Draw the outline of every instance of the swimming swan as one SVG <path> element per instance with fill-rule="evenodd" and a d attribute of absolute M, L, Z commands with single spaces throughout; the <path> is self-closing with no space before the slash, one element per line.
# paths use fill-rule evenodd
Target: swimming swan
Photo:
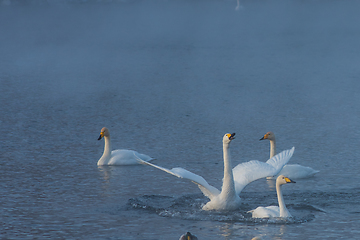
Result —
<path fill-rule="evenodd" d="M 284 201 L 281 189 L 281 185 L 283 185 L 289 183 L 296 183 L 289 178 L 283 175 L 279 175 L 276 180 L 276 188 L 279 206 L 258 207 L 255 209 L 250 211 L 248 211 L 252 213 L 252 217 L 255 218 L 271 218 L 276 217 L 287 218 L 292 217 L 292 216 L 286 207 Z"/>
<path fill-rule="evenodd" d="M 288 164 L 283 167 L 283 168 L 279 173 L 279 175 L 283 175 L 287 176 L 292 179 L 296 179 L 307 178 L 313 176 L 317 173 L 320 172 L 309 167 L 302 166 L 298 164 Z M 263 140 L 268 139 L 270 142 L 270 158 L 276 155 L 276 143 L 275 134 L 272 132 L 268 132 L 259 140 Z"/>
<path fill-rule="evenodd" d="M 97 165 L 130 165 L 139 164 L 138 160 L 136 159 L 138 158 L 142 159 L 144 161 L 148 161 L 152 160 L 152 158 L 146 155 L 138 153 L 138 152 L 131 150 L 122 150 L 124 149 L 111 151 L 111 145 L 110 134 L 109 130 L 105 127 L 104 126 L 101 130 L 100 136 L 99 136 L 98 140 L 105 139 L 105 143 L 104 152 L 101 158 L 98 160 Z"/>
<path fill-rule="evenodd" d="M 294 152 L 294 148 L 285 151 L 268 160 L 266 163 L 254 160 L 252 161 L 240 164 L 233 169 L 232 167 L 229 149 L 229 144 L 234 138 L 235 133 L 232 134 L 226 133 L 223 138 L 224 175 L 222 188 L 221 192 L 216 188 L 208 184 L 204 178 L 182 168 L 172 168 L 171 170 L 143 161 L 139 158 L 139 162 L 159 169 L 180 178 L 188 179 L 197 184 L 204 195 L 211 200 L 203 206 L 202 210 L 236 210 L 240 205 L 240 199 L 239 195 L 241 191 L 246 185 L 255 180 L 269 176 L 276 175 L 281 169 L 290 159 Z"/>

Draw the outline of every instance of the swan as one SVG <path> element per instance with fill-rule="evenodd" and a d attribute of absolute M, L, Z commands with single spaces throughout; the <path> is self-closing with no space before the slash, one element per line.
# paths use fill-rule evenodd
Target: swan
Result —
<path fill-rule="evenodd" d="M 281 186 L 288 183 L 294 183 L 296 182 L 290 179 L 291 178 L 286 177 L 283 175 L 279 175 L 276 180 L 276 188 L 279 206 L 258 207 L 256 209 L 249 211 L 252 215 L 253 218 L 274 218 L 272 217 L 288 218 L 292 217 L 292 216 L 286 207 L 284 201 L 281 189 Z"/>
<path fill-rule="evenodd" d="M 255 180 L 269 176 L 275 176 L 290 159 L 294 151 L 294 147 L 290 150 L 286 150 L 270 159 L 266 163 L 254 160 L 252 161 L 240 164 L 233 169 L 232 167 L 229 149 L 230 143 L 234 138 L 235 133 L 232 134 L 228 133 L 223 136 L 224 175 L 222 187 L 221 191 L 214 187 L 208 184 L 206 180 L 202 177 L 182 168 L 173 168 L 170 170 L 142 160 L 137 159 L 142 163 L 159 169 L 175 176 L 191 180 L 193 183 L 197 184 L 204 195 L 210 199 L 202 208 L 204 210 L 218 210 L 223 211 L 234 210 L 240 207 L 240 201 L 241 203 L 239 195 L 241 191 L 246 185 Z"/>
<path fill-rule="evenodd" d="M 189 232 L 185 233 L 187 234 L 180 235 L 182 236 L 178 239 L 181 240 L 198 240 L 198 238 L 194 235 L 193 235 Z"/>
<path fill-rule="evenodd" d="M 149 161 L 154 159 L 144 154 L 141 154 L 135 151 L 131 150 L 126 150 L 122 149 L 111 151 L 111 147 L 110 132 L 108 128 L 104 127 L 101 130 L 100 136 L 99 136 L 98 140 L 105 139 L 105 145 L 103 154 L 99 160 L 98 159 L 97 165 L 130 165 L 139 164 L 138 160 L 136 159 L 138 158 L 142 159 L 144 161 Z"/>
<path fill-rule="evenodd" d="M 320 172 L 309 167 L 302 166 L 298 164 L 288 164 L 283 167 L 283 168 L 279 173 L 279 175 L 283 175 L 287 176 L 292 179 L 296 179 L 307 178 L 313 176 L 317 173 Z M 276 155 L 276 143 L 275 134 L 272 132 L 268 132 L 259 140 L 263 140 L 268 139 L 270 142 L 270 158 Z"/>

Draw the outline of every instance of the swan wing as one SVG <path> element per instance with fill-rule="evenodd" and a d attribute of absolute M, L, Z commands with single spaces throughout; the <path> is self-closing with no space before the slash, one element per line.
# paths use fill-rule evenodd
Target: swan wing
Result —
<path fill-rule="evenodd" d="M 113 150 L 111 153 L 111 157 L 109 160 L 107 165 L 132 165 L 139 164 L 138 160 L 136 159 L 140 158 L 142 160 L 147 161 L 151 161 L 152 159 L 150 156 L 136 152 L 137 151 L 122 149 L 116 149 L 118 150 Z"/>
<path fill-rule="evenodd" d="M 154 164 L 138 159 L 139 162 L 143 164 L 151 166 L 166 172 L 177 177 L 187 179 L 198 185 L 198 186 L 205 196 L 206 196 L 211 199 L 216 196 L 220 194 L 220 191 L 216 188 L 208 184 L 206 180 L 202 177 L 187 170 L 182 168 L 173 168 L 170 170 L 166 168 L 158 166 Z"/>
<path fill-rule="evenodd" d="M 153 160 L 153 158 L 145 154 L 139 153 L 135 151 L 133 151 L 136 156 L 145 161 L 149 161 Z"/>
<path fill-rule="evenodd" d="M 266 163 L 260 161 L 254 160 L 248 162 L 242 163 L 238 165 L 233 169 L 233 173 L 236 193 L 239 195 L 243 188 L 250 183 L 258 179 L 267 177 L 268 176 L 272 176 L 275 171 L 274 167 Z"/>
<path fill-rule="evenodd" d="M 274 176 L 278 174 L 282 169 L 287 162 L 289 161 L 293 154 L 295 149 L 295 147 L 290 148 L 292 149 L 282 151 L 282 152 L 269 159 L 266 163 L 272 166 L 276 169 L 276 172 L 271 176 Z"/>
<path fill-rule="evenodd" d="M 210 199 L 220 194 L 220 191 L 216 188 L 208 184 L 206 180 L 202 177 L 187 170 L 182 168 L 172 168 L 171 171 L 172 172 L 177 174 L 179 176 L 177 177 L 188 179 L 198 185 L 198 186 L 205 196 L 206 196 Z"/>
<path fill-rule="evenodd" d="M 280 172 L 282 168 L 290 159 L 294 151 L 294 147 L 290 150 L 286 150 L 278 154 L 269 160 L 265 163 L 260 161 L 254 160 L 237 165 L 233 170 L 233 173 L 236 193 L 239 195 L 243 188 L 250 183 L 258 179 L 273 176 Z"/>

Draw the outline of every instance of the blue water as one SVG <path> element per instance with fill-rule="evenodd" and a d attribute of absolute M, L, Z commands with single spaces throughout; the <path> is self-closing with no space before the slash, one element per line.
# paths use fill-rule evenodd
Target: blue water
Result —
<path fill-rule="evenodd" d="M 0 7 L 0 120 L 2 137 L 0 141 L 0 239 L 177 239 L 188 230 L 202 239 L 312 239 L 357 239 L 360 232 L 360 200 L 358 148 L 360 144 L 359 117 L 360 62 L 359 1 L 240 1 L 240 8 L 236 10 L 237 1 L 155 1 L 27 1 L 2 1 Z M 240 194 L 244 205 L 236 212 L 204 212 L 199 209 L 207 200 L 193 183 L 180 179 L 148 166 L 99 167 L 95 164 L 103 152 L 104 141 L 96 141 L 103 126 L 110 128 L 114 148 L 133 149 L 156 158 L 154 163 L 167 168 L 182 167 L 202 176 L 213 186 L 220 188 L 223 175 L 222 136 L 227 132 L 236 132 L 237 138 L 230 144 L 234 164 L 256 159 L 266 161 L 269 155 L 269 142 L 258 140 L 268 131 L 276 132 L 278 150 L 297 147 L 290 163 L 297 163 L 320 171 L 315 177 L 301 180 L 283 187 L 285 201 L 295 221 L 254 221 L 246 212 L 258 206 L 276 204 L 276 194 L 264 179 L 252 183 Z"/>

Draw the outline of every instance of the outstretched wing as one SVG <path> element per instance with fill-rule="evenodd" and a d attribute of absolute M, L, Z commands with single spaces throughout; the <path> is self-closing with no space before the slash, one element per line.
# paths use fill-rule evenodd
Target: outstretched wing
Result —
<path fill-rule="evenodd" d="M 156 168 L 166 172 L 180 178 L 190 179 L 193 183 L 197 184 L 200 189 L 203 193 L 206 196 L 211 199 L 221 193 L 220 192 L 217 188 L 216 188 L 208 184 L 206 180 L 202 177 L 187 170 L 182 168 L 173 168 L 170 170 L 166 168 L 158 166 L 154 164 L 138 159 L 138 161 L 142 164 L 148 165 Z"/>
<path fill-rule="evenodd" d="M 253 160 L 248 162 L 242 163 L 238 165 L 233 169 L 233 173 L 236 193 L 239 195 L 243 188 L 248 184 L 255 180 L 269 176 L 273 176 L 274 171 L 275 173 L 275 168 L 272 166 L 266 163 L 255 160 Z"/>
<path fill-rule="evenodd" d="M 292 156 L 294 151 L 294 147 L 290 150 L 286 150 L 278 154 L 272 158 L 267 161 L 266 163 L 254 160 L 237 165 L 233 170 L 233 173 L 236 193 L 239 195 L 243 188 L 248 184 L 258 179 L 272 176 L 276 175 L 289 160 Z"/>
<path fill-rule="evenodd" d="M 188 179 L 198 185 L 198 186 L 205 196 L 206 196 L 210 199 L 220 194 L 220 191 L 216 188 L 208 184 L 206 180 L 202 177 L 187 170 L 182 168 L 173 168 L 172 167 L 171 172 L 176 173 L 178 177 Z"/>
<path fill-rule="evenodd" d="M 287 162 L 289 161 L 293 154 L 295 149 L 295 147 L 293 147 L 293 148 L 289 150 L 285 150 L 266 161 L 267 164 L 269 164 L 274 167 L 277 171 L 273 176 L 277 175 L 282 169 Z"/>

